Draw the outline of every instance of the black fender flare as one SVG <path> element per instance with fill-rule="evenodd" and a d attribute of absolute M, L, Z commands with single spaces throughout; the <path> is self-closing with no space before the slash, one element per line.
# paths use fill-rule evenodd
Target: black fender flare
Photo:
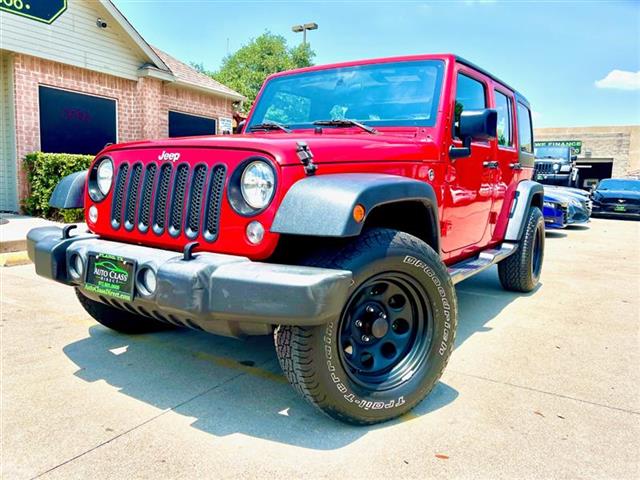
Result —
<path fill-rule="evenodd" d="M 543 187 L 540 183 L 529 180 L 523 180 L 518 185 L 513 199 L 506 231 L 505 236 L 505 241 L 519 241 L 522 237 L 527 218 L 528 213 L 531 206 L 538 206 L 542 212 L 543 204 L 544 191 Z"/>
<path fill-rule="evenodd" d="M 439 244 L 438 211 L 436 195 L 432 186 L 425 182 L 405 177 L 387 174 L 357 173 L 314 175 L 300 180 L 292 185 L 280 205 L 270 230 L 275 233 L 299 235 L 331 237 L 349 237 L 359 235 L 367 218 L 358 223 L 353 217 L 354 207 L 359 204 L 364 206 L 366 217 L 377 207 L 387 204 L 408 201 L 418 201 L 425 205 L 430 213 L 428 221 L 438 244 L 432 247 L 436 248 Z"/>
<path fill-rule="evenodd" d="M 66 176 L 57 184 L 53 192 L 49 201 L 49 206 L 56 208 L 61 209 L 84 208 L 84 195 L 87 178 L 87 174 L 88 170 L 83 170 Z"/>

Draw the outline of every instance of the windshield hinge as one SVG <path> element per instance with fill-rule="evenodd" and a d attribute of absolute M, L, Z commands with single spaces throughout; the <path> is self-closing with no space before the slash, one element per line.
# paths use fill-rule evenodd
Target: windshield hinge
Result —
<path fill-rule="evenodd" d="M 297 142 L 297 147 L 296 152 L 302 164 L 303 164 L 306 175 L 310 176 L 314 175 L 317 169 L 317 165 L 313 163 L 313 154 L 310 149 L 306 142 Z"/>

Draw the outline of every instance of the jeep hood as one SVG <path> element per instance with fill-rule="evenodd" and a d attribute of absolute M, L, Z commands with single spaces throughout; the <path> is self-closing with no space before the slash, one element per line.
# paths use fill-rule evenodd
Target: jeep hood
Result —
<path fill-rule="evenodd" d="M 366 161 L 422 161 L 426 159 L 438 159 L 436 144 L 430 136 L 416 138 L 415 130 L 399 132 L 372 134 L 364 133 L 327 133 L 317 134 L 310 132 L 288 134 L 284 133 L 247 134 L 239 135 L 173 138 L 125 143 L 108 147 L 103 153 L 111 151 L 149 148 L 162 150 L 170 154 L 187 149 L 198 148 L 228 150 L 243 150 L 269 156 L 281 165 L 301 165 L 296 152 L 298 142 L 306 142 L 314 156 L 314 162 L 318 164 Z"/>

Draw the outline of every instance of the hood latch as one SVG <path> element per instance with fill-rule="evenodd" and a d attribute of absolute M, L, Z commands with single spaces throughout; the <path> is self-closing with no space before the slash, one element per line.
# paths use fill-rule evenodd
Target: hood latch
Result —
<path fill-rule="evenodd" d="M 310 149 L 306 142 L 297 142 L 297 147 L 296 152 L 302 164 L 303 164 L 306 175 L 310 176 L 314 175 L 317 169 L 317 165 L 313 163 L 313 154 Z"/>

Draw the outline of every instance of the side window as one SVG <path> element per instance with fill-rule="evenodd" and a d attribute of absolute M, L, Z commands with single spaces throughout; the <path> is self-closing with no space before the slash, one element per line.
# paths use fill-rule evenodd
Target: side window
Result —
<path fill-rule="evenodd" d="M 502 93 L 494 89 L 495 97 L 495 106 L 497 113 L 497 129 L 498 145 L 503 146 L 509 146 L 513 145 L 512 128 L 512 104 L 511 99 Z"/>
<path fill-rule="evenodd" d="M 454 121 L 454 137 L 459 138 L 458 130 L 460 117 L 461 113 L 465 110 L 480 110 L 487 107 L 485 87 L 483 83 L 461 73 L 458 73 L 457 80 Z"/>
<path fill-rule="evenodd" d="M 533 153 L 533 144 L 532 137 L 533 139 L 531 120 L 530 112 L 528 108 L 519 102 L 517 105 L 518 119 L 518 135 L 520 146 L 520 150 L 530 153 Z"/>

